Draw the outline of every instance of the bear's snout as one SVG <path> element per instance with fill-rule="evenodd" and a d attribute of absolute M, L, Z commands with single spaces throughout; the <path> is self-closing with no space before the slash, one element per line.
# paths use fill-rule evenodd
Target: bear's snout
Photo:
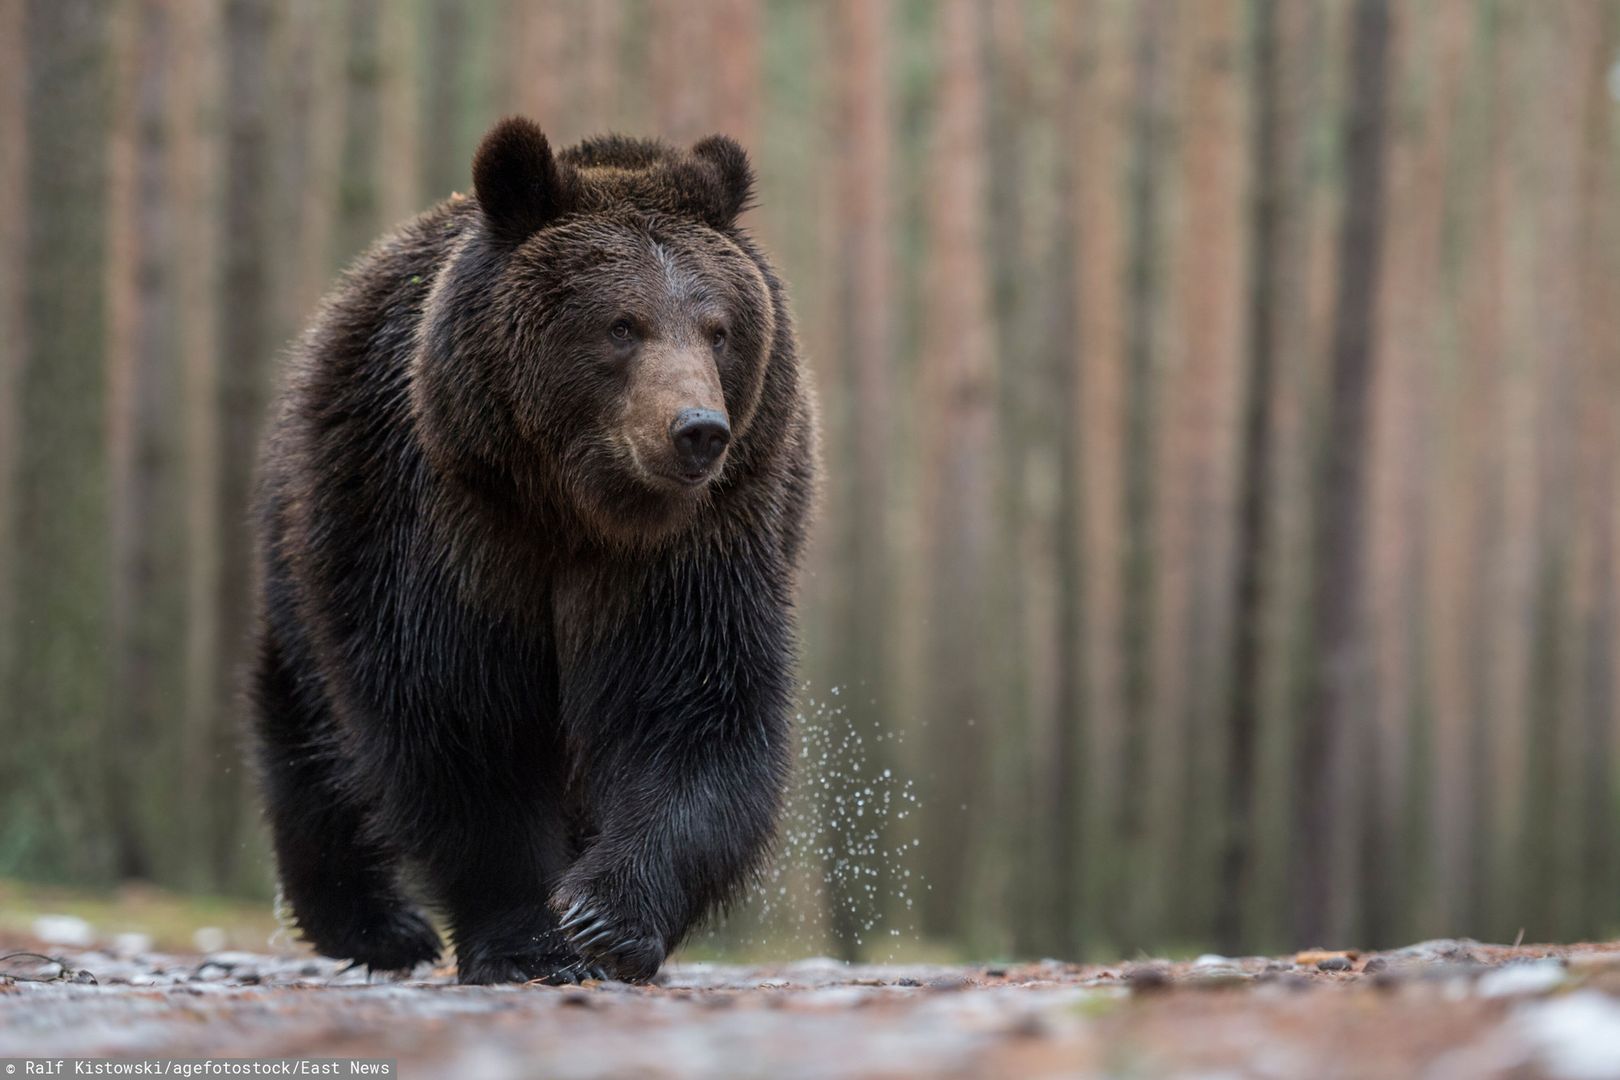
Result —
<path fill-rule="evenodd" d="M 671 424 L 670 435 L 674 447 L 675 457 L 685 479 L 696 481 L 703 479 L 713 465 L 721 458 L 730 442 L 731 432 L 726 416 L 717 410 L 701 408 L 688 408 L 680 411 Z"/>
<path fill-rule="evenodd" d="M 710 350 L 654 342 L 633 368 L 624 418 L 624 430 L 636 470 L 656 491 L 690 493 L 703 487 L 718 474 L 734 436 L 718 371 Z"/>

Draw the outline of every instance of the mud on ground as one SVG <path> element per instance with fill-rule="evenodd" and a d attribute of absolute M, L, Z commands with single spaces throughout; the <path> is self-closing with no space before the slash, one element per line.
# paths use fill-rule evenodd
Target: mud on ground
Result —
<path fill-rule="evenodd" d="M 14 957 L 1 962 L 0 1056 L 379 1057 L 399 1059 L 403 1077 L 888 1077 L 892 1076 L 1241 1077 L 1620 1078 L 1620 943 L 1507 947 L 1444 939 L 1384 953 L 1312 953 L 1289 957 L 1078 965 L 1048 962 L 1004 967 L 850 966 L 819 958 L 771 968 L 677 963 L 654 986 L 458 987 L 447 968 L 387 982 L 321 959 L 231 952 L 183 955 L 45 949 L 55 960 Z"/>

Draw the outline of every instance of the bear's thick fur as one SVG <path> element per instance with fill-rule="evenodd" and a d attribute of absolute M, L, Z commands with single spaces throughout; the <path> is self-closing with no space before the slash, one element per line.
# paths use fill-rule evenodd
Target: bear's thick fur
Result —
<path fill-rule="evenodd" d="M 422 893 L 448 920 L 463 982 L 649 978 L 692 926 L 745 885 L 770 843 L 787 774 L 795 649 L 791 594 L 817 472 L 814 399 L 799 362 L 781 281 L 735 220 L 751 199 L 751 168 L 736 142 L 713 136 L 683 152 L 660 143 L 607 136 L 554 155 L 535 124 L 510 118 L 488 133 L 474 162 L 474 197 L 452 197 L 378 242 L 343 277 L 293 351 L 284 393 L 263 453 L 256 511 L 262 599 L 252 692 L 255 745 L 283 894 L 303 934 L 320 952 L 380 969 L 405 969 L 440 954 L 438 933 L 409 897 Z"/>

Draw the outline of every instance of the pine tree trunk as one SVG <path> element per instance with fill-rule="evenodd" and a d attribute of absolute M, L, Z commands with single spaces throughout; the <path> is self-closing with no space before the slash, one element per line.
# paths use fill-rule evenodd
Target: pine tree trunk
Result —
<path fill-rule="evenodd" d="M 891 595 L 886 520 L 888 509 L 890 314 L 893 302 L 889 197 L 890 176 L 888 74 L 888 2 L 843 0 L 832 11 L 842 64 L 837 85 L 841 153 L 836 158 L 838 198 L 837 259 L 840 383 L 849 390 L 838 419 L 843 436 L 827 447 L 840 481 L 830 489 L 843 498 L 831 521 L 841 527 L 834 543 L 849 579 L 840 597 L 832 677 L 846 689 L 841 701 L 850 727 L 857 732 L 882 732 L 888 700 Z M 848 959 L 857 957 L 863 912 L 872 906 L 870 896 L 888 896 L 887 866 L 879 866 L 879 878 L 858 881 L 829 870 L 834 886 L 829 912 L 835 947 Z M 882 742 L 871 742 L 865 769 L 874 774 L 891 764 Z M 850 830 L 845 830 L 828 856 L 834 863 L 850 860 Z M 889 829 L 879 829 L 875 847 L 887 850 Z"/>
<path fill-rule="evenodd" d="M 1251 17 L 1252 82 L 1251 189 L 1248 217 L 1249 282 L 1245 315 L 1247 340 L 1239 460 L 1238 532 L 1234 546 L 1230 678 L 1222 723 L 1226 748 L 1224 827 L 1214 931 L 1218 948 L 1234 956 L 1249 943 L 1244 907 L 1254 894 L 1254 816 L 1259 720 L 1261 711 L 1271 487 L 1273 372 L 1276 365 L 1278 321 L 1276 315 L 1285 258 L 1283 220 L 1290 207 L 1290 173 L 1282 142 L 1285 131 L 1281 49 L 1277 0 L 1256 0 Z"/>
<path fill-rule="evenodd" d="M 710 106 L 705 121 L 708 128 L 731 136 L 753 151 L 759 136 L 759 104 L 762 98 L 760 59 L 762 23 L 759 0 L 712 0 L 711 28 L 714 63 L 711 73 Z M 886 19 L 888 10 L 886 3 L 876 3 L 874 12 L 865 18 Z"/>
<path fill-rule="evenodd" d="M 1124 427 L 1120 462 L 1123 522 L 1121 571 L 1122 605 L 1120 652 L 1122 665 L 1121 726 L 1121 774 L 1117 824 L 1121 858 L 1112 905 L 1116 945 L 1125 954 L 1141 947 L 1143 928 L 1153 921 L 1158 900 L 1149 882 L 1148 817 L 1153 694 L 1153 613 L 1157 584 L 1155 514 L 1155 479 L 1158 469 L 1155 435 L 1158 400 L 1159 324 L 1161 299 L 1159 153 L 1165 134 L 1165 78 L 1163 56 L 1168 25 L 1161 0 L 1146 0 L 1135 6 L 1132 88 L 1133 109 L 1127 205 L 1129 242 L 1124 270 L 1128 305 L 1124 381 Z"/>
<path fill-rule="evenodd" d="M 985 609 L 991 538 L 989 526 L 995 401 L 988 304 L 984 208 L 985 162 L 982 59 L 976 47 L 974 0 L 949 0 L 939 8 L 940 69 L 932 150 L 932 195 L 929 207 L 924 346 L 933 385 L 925 397 L 937 407 L 927 439 L 930 468 L 927 521 L 932 571 L 928 605 L 929 775 L 930 832 L 923 850 L 929 886 L 922 913 L 925 931 L 942 936 L 967 934 L 979 829 L 978 808 L 985 789 L 983 763 L 991 704 L 979 622 Z"/>
<path fill-rule="evenodd" d="M 650 55 L 648 59 L 654 122 L 657 135 L 679 144 L 687 144 L 702 135 L 709 106 L 706 90 L 708 73 L 704 66 L 693 62 L 693 57 L 708 49 L 708 25 L 712 16 L 709 0 L 651 0 Z"/>
<path fill-rule="evenodd" d="M 150 878 L 158 855 L 174 840 L 147 832 L 170 818 L 153 812 L 154 782 L 165 756 L 161 744 L 177 658 L 170 647 L 180 636 L 171 600 L 178 593 L 177 528 L 170 477 L 176 448 L 169 434 L 174 428 L 175 370 L 174 225 L 169 204 L 168 77 L 172 68 L 170 11 L 166 4 L 145 0 L 128 13 L 121 50 L 118 118 L 113 147 L 109 250 L 108 439 L 113 578 L 109 612 L 112 664 L 109 720 L 126 750 L 109 763 L 108 790 L 121 811 L 113 822 L 116 868 L 120 878 Z"/>
<path fill-rule="evenodd" d="M 271 91 L 266 51 L 272 24 L 272 5 L 266 0 L 227 0 L 224 9 L 225 139 L 217 387 L 219 393 L 218 522 L 220 561 L 217 626 L 219 635 L 214 712 L 205 758 L 192 764 L 210 777 L 209 867 L 215 883 L 230 882 L 243 872 L 239 842 L 248 813 L 235 714 L 250 629 L 251 546 L 247 527 L 251 483 L 267 393 L 268 372 L 276 345 L 270 333 L 274 297 L 270 258 L 273 251 L 269 114 Z"/>
<path fill-rule="evenodd" d="M 1049 408 L 1053 409 L 1057 482 L 1051 527 L 1056 599 L 1055 625 L 1057 642 L 1050 724 L 1052 734 L 1044 763 L 1033 778 L 1035 819 L 1046 823 L 1048 834 L 1044 857 L 1032 860 L 1045 869 L 1044 905 L 1037 918 L 1041 946 L 1053 956 L 1078 959 L 1083 949 L 1081 789 L 1086 772 L 1084 757 L 1087 716 L 1084 545 L 1084 493 L 1081 472 L 1081 374 L 1080 321 L 1087 317 L 1080 285 L 1079 251 L 1083 242 L 1076 176 L 1087 167 L 1077 96 L 1083 81 L 1081 44 L 1086 31 L 1078 5 L 1068 5 L 1058 27 L 1059 144 L 1054 163 L 1055 212 L 1046 353 Z"/>
<path fill-rule="evenodd" d="M 219 15 L 205 5 L 180 5 L 175 12 L 171 136 L 172 201 L 175 207 L 208 207 L 211 212 L 184 215 L 175 224 L 175 277 L 181 424 L 185 578 L 183 586 L 184 623 L 180 730 L 178 734 L 178 787 L 171 804 L 193 809 L 172 826 L 189 856 L 179 863 L 176 878 L 193 888 L 211 885 L 206 859 L 212 815 L 194 810 L 212 805 L 211 766 L 222 718 L 221 672 L 227 650 L 221 642 L 224 517 L 220 509 L 222 494 L 219 313 L 223 305 L 218 290 L 220 140 L 211 121 L 210 103 L 218 98 L 220 74 L 208 59 L 221 51 Z"/>
<path fill-rule="evenodd" d="M 427 18 L 430 29 L 430 45 L 422 66 L 425 72 L 425 100 L 422 116 L 422 138 L 421 184 L 428 201 L 437 201 L 467 186 L 468 161 L 464 160 L 462 131 L 466 117 L 465 85 L 469 56 L 469 14 L 461 0 L 430 0 Z"/>
<path fill-rule="evenodd" d="M 339 199 L 332 267 L 346 266 L 375 239 L 383 223 L 379 174 L 379 131 L 383 120 L 382 87 L 385 62 L 382 53 L 382 0 L 347 0 L 345 84 Z"/>
<path fill-rule="evenodd" d="M 107 140 L 111 105 L 109 5 L 91 0 L 33 0 L 25 6 L 28 213 L 24 227 L 26 354 L 17 382 L 20 411 L 16 467 L 13 598 L 20 617 L 8 714 L 20 719 L 7 755 L 31 763 L 29 781 L 6 793 L 3 818 L 33 845 L 14 857 L 33 873 L 96 879 L 110 875 L 108 806 L 100 762 L 116 745 L 107 726 L 108 479 L 105 460 L 103 355 L 106 321 L 104 288 L 96 273 L 106 253 Z"/>
<path fill-rule="evenodd" d="M 11 701 L 15 688 L 11 677 L 21 625 L 15 605 L 18 513 L 17 494 L 21 415 L 19 396 L 24 363 L 28 354 L 25 258 L 28 212 L 28 70 L 25 7 L 19 3 L 0 4 L 0 144 L 8 148 L 0 158 L 0 338 L 7 346 L 0 349 L 0 700 Z M 0 765 L 0 790 L 19 791 L 24 780 L 14 772 L 19 755 L 7 755 Z"/>
<path fill-rule="evenodd" d="M 1177 83 L 1173 102 L 1181 132 L 1179 150 L 1165 155 L 1179 162 L 1176 193 L 1167 202 L 1179 225 L 1168 231 L 1169 310 L 1162 318 L 1172 335 L 1161 365 L 1170 371 L 1158 435 L 1162 450 L 1160 549 L 1167 564 L 1159 589 L 1155 685 L 1164 689 L 1152 712 L 1162 729 L 1152 777 L 1159 840 L 1153 883 L 1167 897 L 1161 932 L 1180 940 L 1209 940 L 1216 897 L 1226 754 L 1219 735 L 1231 620 L 1231 574 L 1238 513 L 1236 500 L 1248 260 L 1245 221 L 1252 181 L 1249 112 L 1244 76 L 1246 5 L 1238 0 L 1210 0 L 1186 8 L 1175 43 Z"/>
<path fill-rule="evenodd" d="M 1314 674 L 1302 724 L 1296 775 L 1300 793 L 1300 831 L 1295 866 L 1295 940 L 1301 945 L 1344 940 L 1354 926 L 1354 904 L 1344 880 L 1354 863 L 1356 837 L 1348 792 L 1356 773 L 1365 768 L 1369 742 L 1364 717 L 1355 714 L 1366 669 L 1358 648 L 1359 603 L 1365 572 L 1366 467 L 1371 429 L 1370 405 L 1374 381 L 1374 331 L 1380 262 L 1389 16 L 1386 0 L 1356 0 L 1351 46 L 1349 115 L 1345 149 L 1346 193 L 1338 249 L 1338 277 L 1332 360 L 1313 539 L 1312 631 Z"/>

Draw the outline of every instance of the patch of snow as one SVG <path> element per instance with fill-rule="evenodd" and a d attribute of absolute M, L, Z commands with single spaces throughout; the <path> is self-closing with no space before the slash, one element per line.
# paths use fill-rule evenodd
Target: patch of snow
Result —
<path fill-rule="evenodd" d="M 112 950 L 115 956 L 130 957 L 149 952 L 153 946 L 152 938 L 147 934 L 136 932 L 126 932 L 117 934 L 113 939 Z"/>
<path fill-rule="evenodd" d="M 261 955 L 239 951 L 216 951 L 207 958 L 207 962 L 229 970 L 234 970 L 238 968 L 257 969 L 263 959 Z"/>
<path fill-rule="evenodd" d="M 33 936 L 49 945 L 88 947 L 94 941 L 94 930 L 89 922 L 77 916 L 54 914 L 40 916 L 34 919 L 32 925 Z"/>
<path fill-rule="evenodd" d="M 1620 1003 L 1597 991 L 1583 990 L 1561 997 L 1525 1004 L 1515 1016 L 1516 1027 L 1532 1048 L 1537 1061 L 1555 1080 L 1613 1080 L 1620 1077 Z"/>
<path fill-rule="evenodd" d="M 227 938 L 224 930 L 217 927 L 200 927 L 193 933 L 193 943 L 199 952 L 210 953 L 218 952 L 224 949 L 227 943 Z"/>
<path fill-rule="evenodd" d="M 1481 977 L 1476 985 L 1476 992 L 1480 997 L 1491 998 L 1541 994 L 1560 987 L 1566 980 L 1566 971 L 1563 963 L 1555 958 L 1508 964 L 1490 971 Z"/>
<path fill-rule="evenodd" d="M 814 956 L 791 962 L 785 965 L 786 969 L 795 973 L 808 973 L 812 972 L 838 974 L 844 973 L 850 966 L 847 962 L 826 956 Z"/>

